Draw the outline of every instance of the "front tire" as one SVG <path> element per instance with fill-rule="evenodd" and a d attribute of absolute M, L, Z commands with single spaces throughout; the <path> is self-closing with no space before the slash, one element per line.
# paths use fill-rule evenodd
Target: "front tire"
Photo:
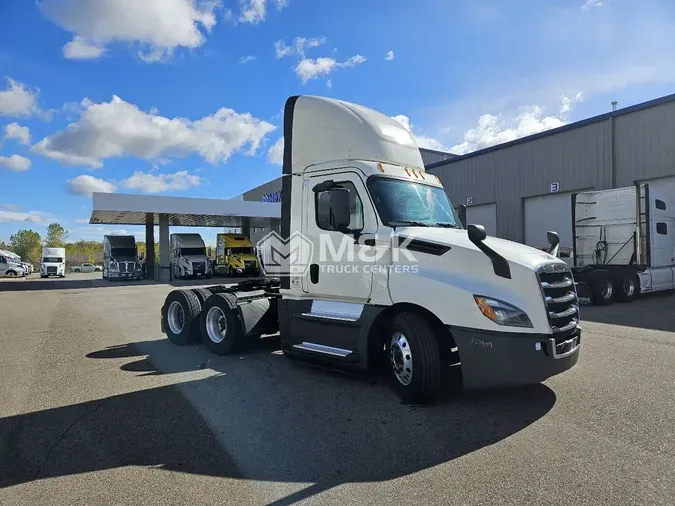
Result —
<path fill-rule="evenodd" d="M 229 293 L 218 293 L 210 296 L 205 302 L 200 319 L 200 324 L 202 339 L 207 348 L 216 355 L 223 356 L 235 351 L 244 338 L 244 333 L 237 309 L 237 297 Z"/>
<path fill-rule="evenodd" d="M 402 313 L 395 316 L 391 325 L 386 344 L 390 375 L 395 389 L 401 398 L 407 403 L 423 403 L 431 401 L 438 397 L 442 382 L 440 349 L 432 327 L 424 316 L 414 313 Z"/>
<path fill-rule="evenodd" d="M 191 343 L 199 338 L 199 318 L 202 308 L 199 300 L 195 294 L 189 290 L 173 290 L 167 297 L 162 312 L 163 324 L 167 337 L 171 343 L 181 346 Z"/>

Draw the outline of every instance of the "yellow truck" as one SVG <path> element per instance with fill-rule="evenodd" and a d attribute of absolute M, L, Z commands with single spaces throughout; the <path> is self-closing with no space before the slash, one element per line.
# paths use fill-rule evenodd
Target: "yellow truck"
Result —
<path fill-rule="evenodd" d="M 217 235 L 217 242 L 215 272 L 221 275 L 234 276 L 247 274 L 260 275 L 260 266 L 252 244 L 247 236 L 240 234 L 223 233 Z"/>

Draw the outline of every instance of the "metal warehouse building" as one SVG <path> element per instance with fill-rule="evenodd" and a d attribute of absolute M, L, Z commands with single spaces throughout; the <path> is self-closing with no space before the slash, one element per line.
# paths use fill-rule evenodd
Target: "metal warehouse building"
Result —
<path fill-rule="evenodd" d="M 538 247 L 547 247 L 546 230 L 558 231 L 562 247 L 572 248 L 571 193 L 592 189 L 598 190 L 629 186 L 641 181 L 675 192 L 675 94 L 654 100 L 570 124 L 565 126 L 427 166 L 427 171 L 439 176 L 453 204 L 467 204 L 467 221 L 485 225 L 487 233 Z"/>
<path fill-rule="evenodd" d="M 439 177 L 454 205 L 467 204 L 467 222 L 483 224 L 489 234 L 525 243 L 535 247 L 547 247 L 546 232 L 551 229 L 559 233 L 562 248 L 572 248 L 571 194 L 578 191 L 624 187 L 640 182 L 647 182 L 662 189 L 675 192 L 675 94 L 615 111 L 461 156 L 420 148 L 426 169 Z M 251 190 L 235 198 L 256 201 L 279 201 L 281 197 L 281 177 Z M 252 229 L 251 235 L 254 242 L 266 233 L 264 229 Z"/>

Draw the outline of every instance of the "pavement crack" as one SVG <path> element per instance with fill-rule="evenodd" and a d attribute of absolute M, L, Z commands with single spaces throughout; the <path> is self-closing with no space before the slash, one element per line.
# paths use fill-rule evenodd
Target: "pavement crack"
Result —
<path fill-rule="evenodd" d="M 62 432 L 56 440 L 50 447 L 44 460 L 35 473 L 31 481 L 39 478 L 47 466 L 53 455 L 56 449 L 65 438 L 70 431 L 74 427 L 85 418 L 94 413 L 104 404 L 99 401 L 84 413 L 74 419 Z"/>

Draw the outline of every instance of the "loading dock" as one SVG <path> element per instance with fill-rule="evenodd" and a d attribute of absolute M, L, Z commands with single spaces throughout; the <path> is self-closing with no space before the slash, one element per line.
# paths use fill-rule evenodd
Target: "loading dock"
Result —
<path fill-rule="evenodd" d="M 497 218 L 496 203 L 485 204 L 468 206 L 466 210 L 467 224 L 478 224 L 483 225 L 487 234 L 493 236 L 497 236 Z"/>
<path fill-rule="evenodd" d="M 554 231 L 558 233 L 561 248 L 572 248 L 573 243 L 572 236 L 571 208 L 572 204 L 571 197 L 574 192 L 562 192 L 524 198 L 524 232 L 525 244 L 538 248 L 548 248 L 547 231 Z"/>

